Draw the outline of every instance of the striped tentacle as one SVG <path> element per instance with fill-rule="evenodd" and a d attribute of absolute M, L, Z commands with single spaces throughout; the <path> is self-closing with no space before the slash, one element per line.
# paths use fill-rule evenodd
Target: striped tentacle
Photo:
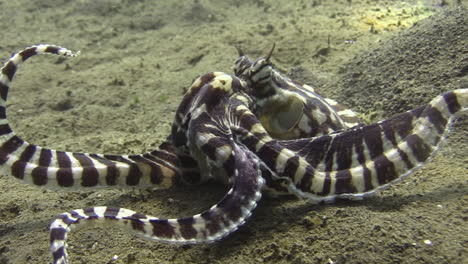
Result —
<path fill-rule="evenodd" d="M 162 187 L 170 187 L 179 173 L 177 167 L 177 158 L 170 143 L 164 143 L 156 150 L 145 154 L 121 156 L 117 155 L 107 155 L 67 152 L 48 149 L 28 143 L 17 136 L 12 130 L 7 120 L 6 111 L 6 103 L 9 86 L 19 65 L 32 56 L 46 53 L 59 55 L 67 57 L 73 57 L 77 55 L 62 47 L 44 44 L 30 47 L 12 56 L 4 65 L 0 71 L 0 164 L 6 174 L 11 175 L 28 183 L 49 188 L 93 187 L 122 186 L 129 186 L 142 187 L 156 184 Z"/>
<path fill-rule="evenodd" d="M 163 242 L 179 244 L 208 243 L 221 239 L 236 230 L 248 218 L 260 199 L 263 182 L 256 158 L 249 153 L 234 145 L 232 155 L 234 164 L 233 186 L 220 202 L 204 212 L 190 217 L 177 219 L 162 219 L 121 208 L 99 207 L 75 210 L 58 216 L 52 223 L 50 229 L 50 235 L 51 251 L 55 264 L 62 264 L 67 263 L 66 239 L 68 234 L 73 226 L 85 225 L 86 223 L 99 221 L 108 223 L 113 227 L 121 227 L 147 239 Z"/>
<path fill-rule="evenodd" d="M 446 93 L 433 99 L 429 104 L 371 125 L 356 128 L 343 132 L 312 139 L 303 139 L 289 142 L 283 141 L 282 145 L 295 152 L 317 170 L 314 174 L 297 174 L 294 178 L 294 183 L 297 188 L 297 195 L 316 200 L 326 196 L 326 200 L 331 200 L 336 197 L 358 198 L 387 187 L 392 183 L 399 182 L 419 168 L 433 156 L 449 130 L 452 121 L 457 113 L 468 110 L 468 89 L 461 89 Z"/>
<path fill-rule="evenodd" d="M 73 226 L 91 221 L 101 220 L 110 223 L 114 226 L 121 226 L 139 235 L 152 240 L 171 243 L 184 244 L 207 242 L 212 242 L 221 238 L 236 230 L 251 214 L 260 198 L 264 180 L 261 176 L 260 162 L 254 154 L 236 142 L 229 130 L 229 126 L 232 122 L 230 108 L 240 104 L 245 105 L 246 98 L 240 95 L 237 100 L 233 99 L 243 84 L 240 80 L 227 74 L 215 72 L 207 74 L 197 79 L 184 97 L 183 102 L 177 111 L 171 137 L 181 156 L 193 157 L 204 175 L 202 179 L 183 179 L 189 182 L 200 181 L 212 178 L 232 183 L 232 187 L 221 201 L 203 213 L 186 218 L 178 219 L 162 219 L 134 212 L 127 209 L 101 207 L 75 210 L 61 215 L 50 226 L 51 250 L 55 263 L 67 263 L 66 242 L 67 235 Z M 183 168 L 193 168 L 192 161 L 188 161 Z"/>
<path fill-rule="evenodd" d="M 427 105 L 372 125 L 353 128 L 345 131 L 319 137 L 278 141 L 270 137 L 253 114 L 238 106 L 237 110 L 241 118 L 241 125 L 235 129 L 235 133 L 241 142 L 257 156 L 268 171 L 269 185 L 279 191 L 286 189 L 297 196 L 307 198 L 314 202 L 331 201 L 337 197 L 344 198 L 358 198 L 386 187 L 391 183 L 399 181 L 424 164 L 436 151 L 456 113 L 466 110 L 468 105 L 468 89 L 462 89 L 447 93 L 436 98 Z"/>

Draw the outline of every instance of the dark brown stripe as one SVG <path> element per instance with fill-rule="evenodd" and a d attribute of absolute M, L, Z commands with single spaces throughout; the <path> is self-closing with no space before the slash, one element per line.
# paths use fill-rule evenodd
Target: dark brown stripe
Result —
<path fill-rule="evenodd" d="M 19 179 L 24 179 L 24 175 L 26 164 L 26 163 L 20 160 L 18 160 L 14 162 L 11 168 L 11 172 L 13 176 Z"/>
<path fill-rule="evenodd" d="M 47 46 L 47 49 L 46 47 L 45 52 L 49 53 L 58 54 L 58 52 L 60 49 L 59 47 L 55 46 Z"/>
<path fill-rule="evenodd" d="M 11 60 L 6 63 L 7 64 L 3 67 L 2 72 L 2 73 L 8 77 L 9 81 L 11 81 L 12 80 L 15 73 L 17 69 L 17 65 Z M 5 101 L 6 99 L 6 94 L 2 94 L 2 97 Z"/>
<path fill-rule="evenodd" d="M 12 133 L 12 131 L 9 125 L 7 124 L 4 124 L 0 125 L 0 136 L 1 136 Z"/>
<path fill-rule="evenodd" d="M 62 246 L 52 253 L 54 261 L 55 262 L 59 260 L 60 259 L 65 256 L 65 250 L 64 246 Z"/>
<path fill-rule="evenodd" d="M 381 123 L 380 124 L 381 127 L 384 133 L 386 139 L 390 141 L 394 147 L 398 145 L 398 143 L 395 136 L 395 131 L 392 125 L 392 122 L 388 120 L 386 120 Z"/>
<path fill-rule="evenodd" d="M 15 135 L 15 136 L 12 137 L 5 142 L 3 144 L 0 148 L 1 150 L 10 154 L 16 151 L 19 147 L 23 145 L 24 141 Z"/>
<path fill-rule="evenodd" d="M 50 241 L 53 242 L 55 240 L 63 240 L 65 239 L 66 229 L 62 228 L 53 228 L 49 230 L 50 234 Z"/>
<path fill-rule="evenodd" d="M 460 104 L 458 102 L 457 97 L 454 92 L 449 92 L 445 94 L 444 93 L 443 97 L 447 105 L 448 109 L 451 114 L 453 114 L 459 111 L 461 108 Z"/>
<path fill-rule="evenodd" d="M 129 163 L 130 167 L 129 173 L 126 179 L 126 184 L 130 186 L 137 186 L 142 176 L 142 173 L 136 164 L 130 164 Z"/>
<path fill-rule="evenodd" d="M 402 113 L 389 119 L 384 122 L 390 122 L 389 126 L 393 128 L 398 134 L 400 138 L 405 138 L 411 133 L 413 128 L 412 125 L 413 118 L 421 116 L 420 115 L 420 114 L 424 108 L 425 107 L 419 107 L 419 108 L 412 110 L 408 112 Z"/>
<path fill-rule="evenodd" d="M 429 121 L 434 125 L 439 135 L 443 133 L 445 129 L 447 122 L 447 121 L 439 110 L 429 105 L 428 105 L 426 109 L 423 113 L 423 117 L 427 116 Z"/>
<path fill-rule="evenodd" d="M 24 178 L 25 168 L 27 164 L 31 159 L 34 155 L 36 151 L 36 146 L 32 145 L 28 145 L 21 154 L 19 160 L 15 161 L 12 166 L 11 170 L 13 176 L 19 179 L 23 179 Z"/>
<path fill-rule="evenodd" d="M 240 117 L 240 122 L 239 126 L 249 131 L 251 131 L 252 127 L 259 122 L 258 118 L 254 115 L 250 114 L 245 114 Z"/>
<path fill-rule="evenodd" d="M 364 191 L 368 191 L 373 189 L 372 182 L 371 173 L 369 169 L 366 166 L 365 146 L 363 142 L 363 141 L 362 137 L 360 142 L 356 144 L 355 149 L 356 154 L 356 158 L 358 162 L 362 167 L 363 168 L 363 172 L 362 176 L 364 183 Z M 360 177 L 358 174 L 356 177 Z M 363 130 L 359 130 L 357 131 L 361 131 Z"/>
<path fill-rule="evenodd" d="M 42 148 L 40 154 L 39 159 L 38 166 L 33 169 L 31 173 L 32 179 L 34 184 L 40 186 L 47 184 L 48 179 L 47 176 L 47 169 L 50 164 L 52 156 L 51 150 L 50 149 L 46 149 Z"/>
<path fill-rule="evenodd" d="M 209 234 L 211 236 L 221 231 L 221 227 L 222 219 L 219 214 L 216 214 L 213 210 L 209 210 L 201 214 L 201 216 L 205 221 L 205 227 Z"/>
<path fill-rule="evenodd" d="M 129 186 L 133 186 L 138 185 L 139 182 L 142 176 L 142 172 L 141 171 L 136 164 L 118 155 L 104 155 L 105 158 L 111 160 L 121 162 L 128 164 L 130 168 L 128 174 L 126 178 L 126 184 Z"/>
<path fill-rule="evenodd" d="M 103 164 L 107 167 L 107 170 L 105 178 L 106 182 L 107 185 L 112 186 L 117 184 L 117 180 L 119 176 L 119 172 L 114 162 L 103 158 L 99 156 L 96 154 L 90 154 L 89 156 L 99 162 Z"/>
<path fill-rule="evenodd" d="M 87 216 L 87 219 L 96 219 L 100 217 L 96 214 L 96 213 L 93 207 L 89 208 L 87 208 L 83 209 L 84 214 Z"/>
<path fill-rule="evenodd" d="M 401 150 L 402 149 L 397 148 L 397 150 L 401 159 L 405 164 L 407 168 L 408 169 L 412 169 L 414 166 L 410 160 L 408 154 Z"/>
<path fill-rule="evenodd" d="M 130 218 L 132 228 L 135 230 L 145 233 L 146 233 L 144 228 L 144 224 L 141 220 L 132 218 L 131 220 Z"/>
<path fill-rule="evenodd" d="M 32 56 L 33 56 L 37 54 L 36 49 L 38 48 L 34 47 L 29 47 L 31 48 L 28 48 L 20 52 L 19 54 L 22 58 L 22 61 L 25 61 Z"/>
<path fill-rule="evenodd" d="M 196 238 L 197 232 L 197 231 L 194 227 L 195 222 L 193 217 L 190 217 L 186 218 L 178 219 L 177 221 L 180 226 L 180 230 L 181 234 L 184 239 L 191 239 Z"/>
<path fill-rule="evenodd" d="M 322 161 L 327 154 L 331 143 L 333 139 L 333 137 L 325 135 L 317 138 L 311 141 L 309 139 L 307 143 L 302 143 L 302 140 L 298 142 L 298 147 L 300 150 L 297 155 L 304 157 L 308 163 L 315 167 Z"/>
<path fill-rule="evenodd" d="M 168 220 L 158 220 L 154 219 L 156 220 L 150 220 L 151 225 L 152 223 L 153 229 L 153 235 L 157 237 L 166 238 L 171 238 L 175 236 L 175 232 L 174 227 L 169 224 Z"/>
<path fill-rule="evenodd" d="M 50 149 L 42 148 L 41 151 L 40 156 L 38 161 L 38 165 L 40 166 L 47 167 L 50 165 L 52 156 L 52 153 Z"/>
<path fill-rule="evenodd" d="M 373 125 L 366 126 L 362 128 L 362 132 L 364 137 L 364 141 L 366 144 L 371 160 L 373 160 L 379 156 L 383 153 L 383 144 L 381 136 L 381 128 L 379 124 L 371 124 Z"/>
<path fill-rule="evenodd" d="M 6 119 L 6 108 L 4 106 L 0 106 L 0 119 Z M 2 93 L 2 84 L 0 81 L 0 93 Z"/>
<path fill-rule="evenodd" d="M 1 82 L 0 83 L 0 97 L 5 101 L 6 101 L 9 89 L 9 86 Z"/>
<path fill-rule="evenodd" d="M 431 147 L 426 144 L 418 135 L 410 135 L 406 140 L 413 153 L 414 157 L 416 158 L 418 162 L 423 162 L 427 160 L 427 159 L 430 155 L 432 151 Z"/>
<path fill-rule="evenodd" d="M 146 232 L 144 228 L 144 222 L 139 219 L 145 219 L 147 218 L 146 215 L 138 214 L 140 213 L 136 213 L 128 217 L 123 217 L 123 219 L 126 219 L 131 221 L 131 225 L 133 229 L 139 231 L 143 233 L 147 233 Z M 118 209 L 117 207 L 116 209 Z"/>
<path fill-rule="evenodd" d="M 96 186 L 99 182 L 99 174 L 93 163 L 91 159 L 84 154 L 82 153 L 73 153 L 74 158 L 79 161 L 79 162 L 83 169 L 81 177 L 81 186 L 86 187 Z"/>
<path fill-rule="evenodd" d="M 139 155 L 133 155 L 128 157 L 135 162 L 146 164 L 150 167 L 150 177 L 151 183 L 155 184 L 159 184 L 163 181 L 163 177 L 160 165 L 150 160 L 148 160 Z"/>
<path fill-rule="evenodd" d="M 399 176 L 396 171 L 394 163 L 389 160 L 385 155 L 380 155 L 380 156 L 374 159 L 374 166 L 377 173 L 377 177 L 378 179 L 379 185 L 382 185 L 391 181 Z"/>
<path fill-rule="evenodd" d="M 57 182 L 59 186 L 68 187 L 73 186 L 74 182 L 71 166 L 71 162 L 70 158 L 67 153 L 66 153 L 62 151 L 56 151 L 57 159 L 58 166 L 59 168 L 56 174 Z"/>
<path fill-rule="evenodd" d="M 372 183 L 371 171 L 364 165 L 366 164 L 362 164 L 363 170 L 363 177 L 362 175 L 364 182 L 364 191 L 369 191 L 375 188 L 373 186 Z"/>
<path fill-rule="evenodd" d="M 361 137 L 361 141 L 356 143 L 355 147 L 356 159 L 357 160 L 359 164 L 364 165 L 366 161 L 365 150 L 365 146 L 363 143 L 363 141 Z"/>
<path fill-rule="evenodd" d="M 356 193 L 358 192 L 356 188 L 353 184 L 352 181 L 352 176 L 349 170 L 347 168 L 346 170 L 342 170 L 338 171 L 336 175 L 335 190 L 335 194 L 352 193 Z"/>
<path fill-rule="evenodd" d="M 21 155 L 19 159 L 25 162 L 29 162 L 32 158 L 36 152 L 37 148 L 35 145 L 29 144 L 24 150 Z"/>
<path fill-rule="evenodd" d="M 281 176 L 285 176 L 290 178 L 294 178 L 296 172 L 299 166 L 299 158 L 298 156 L 294 156 L 287 159 L 285 166 L 283 173 L 281 173 Z"/>
<path fill-rule="evenodd" d="M 32 175 L 33 183 L 38 186 L 42 186 L 47 184 L 48 180 L 47 175 L 47 167 L 37 167 L 33 169 L 31 175 Z"/>
<path fill-rule="evenodd" d="M 262 160 L 268 167 L 272 169 L 274 168 L 276 172 L 276 161 L 279 155 L 280 149 L 276 141 L 269 141 L 264 144 L 258 151 L 258 152 L 257 156 L 262 159 Z"/>
<path fill-rule="evenodd" d="M 308 165 L 305 170 L 305 172 L 303 176 L 302 177 L 301 181 L 298 186 L 298 188 L 306 192 L 311 192 L 312 180 L 315 175 L 315 170 L 312 166 Z M 326 176 L 324 183 L 325 182 L 321 192 L 319 192 L 320 195 L 324 195 L 329 193 L 330 189 L 329 173 L 327 171 Z"/>
<path fill-rule="evenodd" d="M 335 137 L 335 139 L 332 143 L 330 150 L 336 152 L 335 162 L 337 163 L 335 169 L 336 170 L 346 170 L 350 168 L 352 163 L 352 159 L 353 151 L 355 145 L 362 144 L 362 139 L 360 133 L 355 133 L 357 132 L 353 131 L 346 136 L 348 137 Z"/>
<path fill-rule="evenodd" d="M 106 209 L 104 213 L 105 218 L 116 220 L 117 219 L 116 217 L 120 211 L 120 208 L 112 207 L 106 207 Z"/>

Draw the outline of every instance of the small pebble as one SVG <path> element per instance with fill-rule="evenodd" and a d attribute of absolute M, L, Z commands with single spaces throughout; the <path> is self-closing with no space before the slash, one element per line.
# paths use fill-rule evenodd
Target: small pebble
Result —
<path fill-rule="evenodd" d="M 427 245 L 432 245 L 432 241 L 428 240 L 424 240 L 424 243 Z"/>

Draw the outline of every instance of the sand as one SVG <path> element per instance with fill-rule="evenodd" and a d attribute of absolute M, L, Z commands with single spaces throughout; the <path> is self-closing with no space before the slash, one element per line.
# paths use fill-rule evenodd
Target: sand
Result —
<path fill-rule="evenodd" d="M 362 113 L 365 120 L 374 121 L 423 104 L 444 91 L 468 87 L 467 68 L 467 9 L 456 1 L 272 1 L 207 1 L 116 1 L 19 0 L 0 2 L 0 58 L 6 59 L 13 53 L 33 44 L 44 43 L 57 44 L 82 53 L 76 58 L 65 60 L 50 56 L 34 57 L 19 69 L 9 93 L 8 118 L 17 134 L 32 143 L 60 150 L 120 154 L 141 153 L 156 147 L 168 134 L 173 117 L 184 91 L 198 75 L 211 71 L 230 72 L 237 55 L 234 45 L 238 45 L 253 57 L 264 56 L 275 42 L 277 48 L 272 58 L 280 70 L 317 88 L 323 95 L 331 97 Z M 294 198 L 264 198 L 245 225 L 226 239 L 211 245 L 176 246 L 147 241 L 116 229 L 100 227 L 72 232 L 69 238 L 71 263 L 406 263 L 461 263 L 468 258 L 467 245 L 468 118 L 465 113 L 459 118 L 446 142 L 433 160 L 405 181 L 362 201 L 340 201 L 327 205 L 316 205 Z M 10 177 L 0 175 L 0 264 L 51 263 L 48 248 L 48 225 L 55 216 L 72 209 L 102 205 L 123 207 L 161 217 L 181 217 L 198 213 L 210 207 L 223 196 L 227 187 L 213 184 L 169 190 L 132 190 L 54 191 L 26 185 Z"/>

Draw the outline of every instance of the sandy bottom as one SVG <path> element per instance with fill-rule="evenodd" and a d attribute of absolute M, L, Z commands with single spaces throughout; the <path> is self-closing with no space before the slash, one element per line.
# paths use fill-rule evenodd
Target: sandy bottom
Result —
<path fill-rule="evenodd" d="M 34 57 L 19 69 L 9 95 L 8 116 L 13 128 L 22 138 L 39 145 L 61 150 L 119 154 L 140 153 L 154 148 L 168 135 L 171 122 L 184 90 L 197 76 L 210 71 L 232 72 L 231 67 L 237 55 L 234 45 L 238 45 L 253 57 L 264 56 L 274 42 L 278 46 L 272 58 L 279 69 L 317 88 L 323 95 L 332 97 L 363 113 L 367 119 L 374 120 L 423 104 L 441 92 L 467 86 L 466 37 L 466 9 L 456 8 L 457 1 L 445 1 L 444 7 L 436 4 L 442 1 L 306 1 L 240 0 L 218 1 L 181 1 L 55 0 L 31 1 L 19 0 L 0 2 L 0 21 L 1 25 L 0 58 L 6 59 L 12 53 L 32 44 L 44 43 L 57 44 L 82 53 L 79 57 L 65 61 L 51 56 Z M 264 198 L 245 225 L 228 238 L 211 245 L 175 246 L 147 241 L 115 229 L 99 227 L 72 233 L 69 240 L 72 263 L 461 263 L 467 259 L 467 229 L 468 119 L 465 113 L 455 124 L 453 132 L 435 158 L 422 169 L 403 182 L 362 201 L 341 201 L 328 205 L 315 205 L 293 198 Z M 180 217 L 198 213 L 214 204 L 227 191 L 225 186 L 209 185 L 171 190 L 105 190 L 66 192 L 40 189 L 0 175 L 0 264 L 47 263 L 51 261 L 48 251 L 48 226 L 54 216 L 72 209 L 103 205 L 124 207 L 161 217 Z"/>

